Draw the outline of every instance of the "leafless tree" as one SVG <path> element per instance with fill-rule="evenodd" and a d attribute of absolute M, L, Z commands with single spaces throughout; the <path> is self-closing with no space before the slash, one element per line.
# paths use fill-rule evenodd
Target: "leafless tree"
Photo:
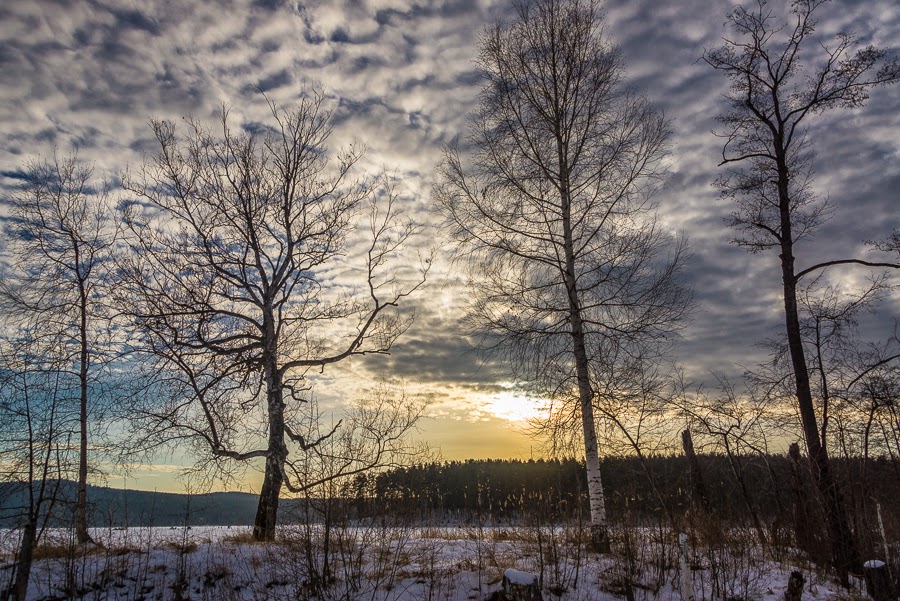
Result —
<path fill-rule="evenodd" d="M 78 496 L 75 519 L 76 540 L 80 543 L 92 542 L 87 530 L 87 489 L 90 409 L 97 401 L 98 383 L 108 349 L 108 318 L 104 303 L 104 286 L 108 281 L 105 269 L 115 236 L 105 187 L 97 188 L 92 181 L 92 169 L 78 162 L 77 155 L 64 158 L 30 163 L 23 174 L 23 183 L 9 201 L 10 217 L 4 227 L 10 264 L 0 280 L 0 304 L 6 312 L 5 318 L 12 328 L 36 326 L 32 330 L 36 336 L 57 338 L 61 343 L 52 347 L 67 365 L 65 369 L 69 376 L 77 378 L 79 426 L 79 445 Z"/>
<path fill-rule="evenodd" d="M 330 435 L 336 428 L 335 416 L 330 418 L 316 410 L 315 405 L 298 420 L 298 428 L 308 440 L 323 440 L 289 465 L 293 481 L 304 482 L 301 525 L 302 543 L 306 564 L 306 578 L 310 590 L 320 592 L 334 580 L 333 564 L 338 562 L 332 553 L 338 542 L 338 516 L 347 511 L 347 500 L 353 498 L 361 476 L 374 470 L 404 467 L 420 461 L 427 456 L 427 446 L 410 440 L 409 435 L 415 428 L 426 407 L 423 403 L 381 384 L 364 398 L 352 404 L 341 419 L 342 424 L 339 430 Z"/>
<path fill-rule="evenodd" d="M 727 458 L 729 466 L 740 488 L 741 496 L 762 548 L 767 548 L 767 538 L 757 506 L 757 491 L 751 490 L 747 479 L 745 462 L 748 456 L 757 456 L 764 464 L 776 491 L 775 501 L 781 515 L 785 514 L 777 488 L 778 479 L 771 463 L 772 441 L 787 435 L 786 423 L 790 415 L 782 402 L 773 402 L 771 389 L 749 376 L 744 379 L 748 386 L 746 390 L 737 390 L 725 377 L 719 377 L 716 389 L 711 392 L 699 390 L 694 394 L 680 398 L 680 410 L 689 422 L 699 441 Z"/>
<path fill-rule="evenodd" d="M 803 286 L 799 292 L 801 310 L 801 332 L 808 352 L 812 391 L 821 415 L 820 433 L 823 443 L 847 458 L 848 473 L 842 490 L 848 491 L 852 518 L 859 544 L 865 550 L 868 536 L 877 528 L 866 518 L 874 496 L 867 480 L 868 461 L 872 450 L 873 430 L 883 425 L 884 407 L 892 402 L 890 380 L 900 361 L 900 348 L 895 335 L 884 340 L 868 341 L 861 336 L 858 325 L 859 315 L 869 312 L 875 313 L 878 303 L 897 289 L 885 273 L 873 275 L 867 287 L 849 294 L 820 276 Z M 852 458 L 862 458 L 861 463 Z"/>
<path fill-rule="evenodd" d="M 0 339 L 0 424 L 0 485 L 11 498 L 19 498 L 17 521 L 20 537 L 8 585 L 0 590 L 0 598 L 21 601 L 26 600 L 35 550 L 55 505 L 59 499 L 63 480 L 72 473 L 72 436 L 78 429 L 69 409 L 71 389 L 66 377 L 67 361 L 47 358 L 60 357 L 59 349 L 53 349 L 46 336 L 38 336 L 32 329 L 23 327 L 18 330 L 16 339 Z M 57 343 L 67 344 L 64 340 L 56 339 Z"/>
<path fill-rule="evenodd" d="M 896 368 L 900 360 L 900 338 L 895 327 L 893 336 L 883 344 L 870 345 L 851 360 L 851 364 L 862 368 L 851 372 L 852 376 L 845 384 L 840 397 L 845 410 L 851 413 L 851 417 L 846 420 L 856 424 L 859 441 L 857 449 L 861 448 L 863 460 L 863 471 L 860 478 L 860 487 L 865 490 L 869 482 L 868 471 L 870 458 L 880 454 L 891 459 L 896 475 L 900 481 L 900 371 Z"/>
<path fill-rule="evenodd" d="M 516 378 L 553 397 L 577 399 L 588 474 L 592 539 L 597 550 L 608 551 L 607 523 L 598 452 L 594 407 L 596 393 L 608 384 L 595 378 L 611 370 L 591 368 L 630 351 L 648 358 L 677 328 L 690 302 L 690 293 L 678 283 L 684 255 L 683 242 L 673 241 L 656 221 L 653 197 L 665 169 L 670 124 L 663 114 L 625 86 L 621 53 L 606 36 L 599 4 L 593 0 L 540 0 L 517 3 L 515 18 L 487 29 L 481 38 L 479 64 L 485 80 L 470 132 L 471 166 L 465 164 L 457 147 L 447 150 L 435 196 L 472 270 L 469 324 L 480 335 L 482 349 L 508 359 Z"/>
<path fill-rule="evenodd" d="M 723 47 L 704 51 L 703 58 L 710 66 L 725 73 L 732 85 L 727 97 L 731 111 L 720 116 L 725 141 L 721 164 L 729 169 L 718 181 L 723 196 L 737 205 L 728 223 L 739 232 L 734 241 L 752 252 L 775 250 L 779 257 L 784 300 L 785 330 L 794 377 L 797 404 L 809 455 L 815 464 L 819 489 L 826 501 L 828 526 L 835 565 L 846 584 L 848 570 L 857 567 L 858 557 L 846 513 L 832 475 L 825 442 L 821 439 L 809 379 L 809 370 L 801 332 L 797 290 L 801 280 L 829 267 L 846 264 L 879 265 L 880 261 L 837 259 L 799 268 L 795 262 L 795 245 L 815 232 L 818 226 L 831 214 L 831 207 L 817 197 L 813 188 L 811 142 L 806 125 L 810 118 L 832 109 L 862 107 L 873 87 L 900 82 L 900 65 L 885 50 L 872 47 L 858 48 L 855 36 L 841 32 L 831 44 L 815 37 L 816 13 L 828 0 L 792 0 L 788 17 L 782 18 L 762 0 L 758 0 L 751 8 L 737 7 L 728 17 L 728 23 L 738 36 L 734 40 L 726 38 Z"/>
<path fill-rule="evenodd" d="M 897 287 L 891 284 L 887 274 L 882 273 L 873 277 L 867 287 L 848 294 L 832 284 L 823 281 L 822 277 L 816 277 L 798 290 L 798 301 L 801 308 L 801 335 L 805 346 L 809 351 L 809 367 L 812 379 L 810 385 L 821 413 L 820 436 L 826 446 L 831 433 L 829 427 L 834 403 L 848 403 L 861 389 L 860 383 L 870 374 L 875 375 L 883 368 L 890 369 L 899 358 L 894 341 L 864 342 L 858 332 L 859 314 L 875 312 L 877 305 Z"/>
<path fill-rule="evenodd" d="M 412 320 L 412 311 L 400 312 L 398 303 L 423 283 L 427 266 L 399 260 L 419 227 L 402 217 L 391 179 L 354 179 L 353 170 L 362 153 L 356 148 L 340 151 L 335 162 L 325 147 L 332 130 L 323 94 L 309 93 L 289 112 L 270 102 L 271 124 L 238 132 L 231 129 L 227 111 L 222 109 L 220 134 L 214 135 L 197 120 L 187 119 L 187 133 L 182 139 L 171 122 L 152 121 L 160 153 L 125 185 L 140 198 L 125 208 L 124 217 L 131 252 L 122 263 L 124 281 L 117 298 L 139 329 L 144 347 L 156 361 L 147 397 L 160 402 L 144 408 L 142 423 L 147 444 L 193 440 L 211 460 L 265 460 L 265 471 L 254 529 L 256 539 L 274 538 L 280 489 L 303 490 L 290 467 L 289 444 L 302 455 L 315 448 L 335 430 L 309 440 L 297 426 L 294 413 L 307 401 L 304 373 L 359 355 L 386 353 Z"/>

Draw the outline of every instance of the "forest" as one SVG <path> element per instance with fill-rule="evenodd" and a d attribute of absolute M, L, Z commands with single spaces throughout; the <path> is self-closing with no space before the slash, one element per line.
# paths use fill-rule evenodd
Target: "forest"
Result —
<path fill-rule="evenodd" d="M 144 160 L 105 180 L 75 151 L 30 160 L 3 174 L 0 262 L 0 524 L 0 599 L 106 597 L 113 562 L 123 561 L 125 597 L 191 598 L 191 590 L 216 598 L 236 567 L 216 554 L 235 542 L 254 566 L 284 545 L 292 559 L 261 591 L 252 576 L 232 586 L 236 598 L 402 598 L 436 594 L 435 564 L 449 561 L 445 584 L 459 597 L 463 580 L 476 578 L 473 599 L 555 594 L 691 599 L 812 598 L 823 581 L 834 598 L 893 599 L 900 587 L 900 339 L 896 312 L 900 247 L 895 204 L 882 220 L 832 223 L 846 199 L 831 199 L 829 186 L 846 173 L 822 172 L 822 139 L 841 117 L 862 119 L 872 98 L 900 83 L 900 60 L 894 50 L 860 34 L 830 28 L 836 6 L 827 0 L 760 1 L 732 7 L 715 45 L 705 46 L 695 62 L 721 82 L 713 125 L 715 177 L 705 182 L 729 208 L 720 227 L 756 286 L 769 285 L 766 328 L 726 345 L 748 353 L 729 373 L 691 363 L 677 350 L 690 326 L 707 318 L 697 286 L 717 274 L 673 223 L 666 203 L 679 170 L 676 122 L 645 88 L 629 84 L 626 58 L 599 0 L 518 0 L 478 34 L 471 110 L 453 136 L 444 137 L 426 189 L 412 194 L 398 171 L 375 167 L 363 141 L 343 144 L 344 101 L 308 82 L 287 101 L 257 86 L 258 120 L 225 101 L 209 114 L 149 119 L 140 142 Z M 442 333 L 498 379 L 489 384 L 541 408 L 526 421 L 540 456 L 529 460 L 441 460 L 440 450 L 418 436 L 427 421 L 448 411 L 434 389 L 422 393 L 415 374 L 447 369 L 459 356 L 429 356 L 440 342 L 421 337 L 443 310 Z M 104 477 L 167 465 L 175 456 L 185 461 L 182 496 L 104 488 Z M 432 545 L 430 577 L 405 548 L 444 538 L 476 547 L 442 559 Z M 112 543 L 115 533 L 156 526 L 180 531 L 181 541 Z M 248 526 L 241 534 L 209 534 L 202 561 L 186 532 L 201 525 Z M 842 226 L 867 235 L 833 255 L 827 241 Z M 169 552 L 177 581 L 135 558 Z M 242 488 L 248 473 L 260 476 L 251 496 L 210 491 Z M 340 399 L 321 400 L 318 386 L 334 378 Z M 484 579 L 488 570 L 504 572 L 500 590 Z M 420 354 L 400 361 L 393 356 L 407 343 Z M 743 312 L 737 288 L 729 313 Z M 138 29 L 150 27 L 133 14 L 126 20 Z"/>

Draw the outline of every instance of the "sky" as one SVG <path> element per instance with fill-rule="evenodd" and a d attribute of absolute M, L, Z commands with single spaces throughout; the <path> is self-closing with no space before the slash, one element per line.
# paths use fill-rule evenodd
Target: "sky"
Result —
<path fill-rule="evenodd" d="M 0 193 L 15 185 L 14 173 L 32 159 L 67 153 L 76 145 L 81 159 L 94 164 L 97 176 L 117 179 L 155 149 L 150 118 L 178 120 L 187 115 L 211 121 L 224 102 L 235 120 L 264 120 L 267 107 L 259 92 L 285 107 L 309 86 L 322 86 L 334 110 L 333 150 L 357 140 L 367 145 L 366 168 L 391 170 L 400 180 L 411 211 L 425 226 L 436 222 L 430 208 L 431 189 L 444 144 L 466 133 L 466 119 L 474 107 L 480 81 L 474 64 L 479 36 L 484 27 L 510 12 L 508 0 L 357 0 L 290 2 L 277 0 L 141 1 L 13 0 L 0 7 Z M 689 381 L 699 385 L 718 373 L 734 377 L 766 354 L 755 343 L 777 332 L 782 317 L 776 256 L 752 255 L 728 243 L 730 233 L 721 221 L 732 210 L 713 187 L 722 146 L 711 132 L 722 106 L 725 78 L 698 60 L 704 49 L 720 45 L 731 3 L 723 0 L 608 0 L 605 4 L 607 34 L 622 48 L 630 85 L 669 113 L 674 129 L 670 175 L 659 195 L 660 215 L 669 229 L 688 236 L 693 258 L 686 271 L 698 303 L 693 319 L 683 330 L 675 354 Z M 448 459 L 488 457 L 528 458 L 537 454 L 538 443 L 524 435 L 523 419 L 535 415 L 540 402 L 519 392 L 501 365 L 483 362 L 459 333 L 466 293 L 461 272 L 445 260 L 448 254 L 435 230 L 428 230 L 421 247 L 437 244 L 438 254 L 426 287 L 410 299 L 418 317 L 390 355 L 348 362 L 315 377 L 315 392 L 325 407 L 335 407 L 373 388 L 381 378 L 431 402 L 420 432 Z M 900 169 L 900 86 L 876 90 L 865 109 L 833 112 L 814 119 L 810 136 L 816 151 L 816 189 L 836 206 L 834 218 L 798 253 L 799 263 L 865 255 L 864 241 L 881 238 L 900 225 L 897 209 Z M 865 44 L 900 47 L 900 8 L 894 0 L 836 0 L 822 9 L 818 31 L 826 36 L 853 30 Z M 900 313 L 900 296 L 895 294 L 862 324 L 867 335 L 885 334 Z M 135 473 L 143 488 L 166 487 L 179 466 L 163 463 Z M 863 276 L 841 271 L 835 280 L 850 286 Z"/>

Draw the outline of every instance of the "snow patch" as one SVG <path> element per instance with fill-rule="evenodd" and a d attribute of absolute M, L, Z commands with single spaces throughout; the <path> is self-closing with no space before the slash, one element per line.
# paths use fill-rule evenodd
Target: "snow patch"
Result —
<path fill-rule="evenodd" d="M 504 573 L 504 577 L 512 584 L 524 586 L 532 586 L 536 581 L 538 577 L 530 573 L 511 568 L 507 568 Z"/>

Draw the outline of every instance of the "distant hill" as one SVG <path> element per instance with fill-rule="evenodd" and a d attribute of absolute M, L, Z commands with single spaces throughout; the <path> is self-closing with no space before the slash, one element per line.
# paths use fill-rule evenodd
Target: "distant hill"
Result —
<path fill-rule="evenodd" d="M 253 523 L 258 499 L 256 495 L 238 492 L 224 492 L 192 495 L 116 489 L 106 487 L 88 486 L 88 496 L 90 507 L 89 524 L 94 527 L 209 525 L 248 525 Z M 14 527 L 19 521 L 20 510 L 26 499 L 24 486 L 14 483 L 0 483 L 0 527 Z M 62 481 L 60 485 L 60 501 L 55 509 L 51 524 L 70 524 L 77 488 L 76 482 Z"/>

